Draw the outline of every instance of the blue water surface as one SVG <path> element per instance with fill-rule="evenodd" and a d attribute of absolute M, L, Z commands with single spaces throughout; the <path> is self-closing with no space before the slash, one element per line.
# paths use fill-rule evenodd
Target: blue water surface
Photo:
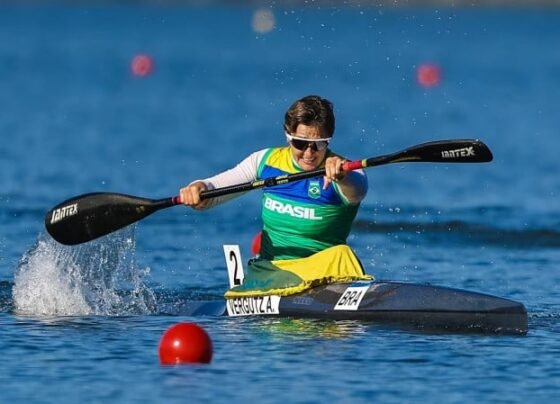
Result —
<path fill-rule="evenodd" d="M 0 342 L 3 358 L 0 376 L 2 402 L 246 402 L 253 399 L 262 402 L 541 402 L 560 398 L 560 254 L 559 161 L 560 11 L 556 9 L 434 8 L 396 8 L 376 6 L 276 5 L 261 9 L 256 6 L 109 3 L 0 5 L 0 131 L 3 140 L 0 149 Z M 85 192 L 110 191 L 154 198 L 173 197 L 184 184 L 231 167 L 253 151 L 283 143 L 283 114 L 292 101 L 306 94 L 319 94 L 334 101 L 338 125 L 332 147 L 352 160 L 394 152 L 425 141 L 453 138 L 481 138 L 496 156 L 491 165 L 403 164 L 368 169 L 370 189 L 349 239 L 368 272 L 379 278 L 439 284 L 502 296 L 525 303 L 530 316 L 527 336 L 444 334 L 394 329 L 364 322 L 266 318 L 252 319 L 174 316 L 167 309 L 188 299 L 220 299 L 228 285 L 221 245 L 238 243 L 248 259 L 252 239 L 261 226 L 258 190 L 210 211 L 197 212 L 181 207 L 164 210 L 116 234 L 82 246 L 64 248 L 44 233 L 44 213 L 62 200 Z M 208 331 L 215 345 L 211 365 L 167 367 L 159 364 L 157 351 L 162 332 L 179 321 L 196 321 Z M 416 70 L 425 62 L 439 65 L 443 74 L 438 86 L 427 88 L 416 83 Z M 142 78 L 131 73 L 130 62 L 138 53 L 152 56 L 154 72 Z M 260 17 L 275 23 L 272 30 L 254 25 Z"/>

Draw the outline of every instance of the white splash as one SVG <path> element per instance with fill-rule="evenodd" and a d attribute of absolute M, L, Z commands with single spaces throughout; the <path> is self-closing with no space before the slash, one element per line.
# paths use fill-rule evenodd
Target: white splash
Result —
<path fill-rule="evenodd" d="M 134 258 L 135 247 L 133 226 L 108 237 L 79 246 L 68 247 L 58 244 L 48 236 L 41 236 L 35 245 L 22 257 L 15 276 L 13 291 L 14 310 L 16 314 L 25 315 L 64 316 L 105 315 L 113 316 L 141 314 L 150 314 L 157 311 L 156 299 L 152 290 L 144 284 L 144 279 L 149 273 L 149 269 L 140 269 L 135 265 Z"/>

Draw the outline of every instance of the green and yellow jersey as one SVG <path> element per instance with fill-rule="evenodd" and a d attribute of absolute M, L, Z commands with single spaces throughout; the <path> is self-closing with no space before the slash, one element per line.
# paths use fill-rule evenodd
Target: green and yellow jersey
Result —
<path fill-rule="evenodd" d="M 266 260 L 281 260 L 306 257 L 336 245 L 345 244 L 360 203 L 367 192 L 367 179 L 362 169 L 347 174 L 344 181 L 350 181 L 359 192 L 353 193 L 359 197 L 349 201 L 335 182 L 323 190 L 324 177 L 314 178 L 264 188 L 262 199 L 262 213 L 263 227 L 260 257 Z M 304 171 L 294 162 L 290 147 L 279 147 L 266 149 L 253 153 L 235 167 L 208 179 L 203 180 L 210 189 L 228 186 L 288 174 L 298 173 Z M 232 198 L 232 195 L 212 199 L 209 208 Z M 328 149 L 326 157 L 336 156 Z"/>
<path fill-rule="evenodd" d="M 320 177 L 298 181 L 264 189 L 262 200 L 262 211 L 263 229 L 260 256 L 268 260 L 299 258 L 306 257 L 329 247 L 345 243 L 360 204 L 348 202 L 334 181 L 327 189 L 323 189 L 324 178 Z M 267 149 L 258 167 L 257 179 L 261 179 L 303 171 L 293 160 L 291 151 L 289 147 Z M 366 186 L 363 174 L 356 174 L 356 180 L 364 182 L 360 186 Z M 334 156 L 330 149 L 326 157 Z"/>

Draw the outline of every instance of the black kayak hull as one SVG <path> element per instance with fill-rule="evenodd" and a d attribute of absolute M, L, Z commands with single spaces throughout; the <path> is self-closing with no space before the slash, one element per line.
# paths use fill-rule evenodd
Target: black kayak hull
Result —
<path fill-rule="evenodd" d="M 337 319 L 362 320 L 386 324 L 431 330 L 509 334 L 526 334 L 528 327 L 527 312 L 523 304 L 512 300 L 476 292 L 427 284 L 417 284 L 400 282 L 373 281 L 367 282 L 340 283 L 320 286 L 296 295 L 281 297 L 236 298 L 225 301 L 200 301 L 186 302 L 181 311 L 182 315 L 239 316 L 260 316 L 264 315 Z"/>

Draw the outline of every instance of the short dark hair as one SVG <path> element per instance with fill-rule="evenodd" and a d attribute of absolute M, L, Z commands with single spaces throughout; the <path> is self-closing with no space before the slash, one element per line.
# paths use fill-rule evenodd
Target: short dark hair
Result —
<path fill-rule="evenodd" d="M 299 124 L 319 127 L 328 138 L 333 135 L 335 128 L 335 119 L 333 109 L 333 104 L 328 100 L 315 95 L 309 95 L 294 102 L 287 111 L 285 115 L 284 129 L 290 133 L 295 133 Z"/>

